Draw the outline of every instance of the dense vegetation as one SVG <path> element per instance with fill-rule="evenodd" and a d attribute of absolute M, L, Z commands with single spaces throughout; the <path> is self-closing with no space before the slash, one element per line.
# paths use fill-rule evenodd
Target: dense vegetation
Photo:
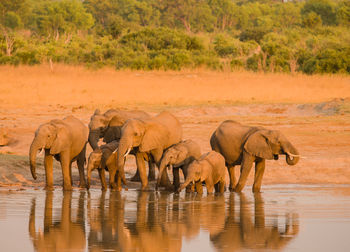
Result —
<path fill-rule="evenodd" d="M 202 67 L 227 70 L 243 68 L 255 71 L 320 73 L 350 73 L 350 0 L 310 0 L 303 2 L 287 2 L 268 0 L 84 0 L 0 0 L 0 64 L 39 64 L 45 62 L 52 64 L 58 62 L 70 64 L 83 64 L 93 67 L 112 66 L 118 69 L 178 69 Z"/>

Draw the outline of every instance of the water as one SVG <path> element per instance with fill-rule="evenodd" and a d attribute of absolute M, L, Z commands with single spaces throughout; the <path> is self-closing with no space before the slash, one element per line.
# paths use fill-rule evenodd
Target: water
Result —
<path fill-rule="evenodd" d="M 18 191 L 0 190 L 0 237 L 1 251 L 248 251 L 350 251 L 350 186 L 323 186 L 280 185 L 263 187 L 263 193 L 253 194 L 248 188 L 241 194 L 227 192 L 223 195 L 199 196 L 183 193 L 179 195 L 164 193 L 132 191 L 124 192 L 102 192 L 98 190 L 63 192 L 59 188 L 54 192 L 37 191 L 33 190 Z"/>

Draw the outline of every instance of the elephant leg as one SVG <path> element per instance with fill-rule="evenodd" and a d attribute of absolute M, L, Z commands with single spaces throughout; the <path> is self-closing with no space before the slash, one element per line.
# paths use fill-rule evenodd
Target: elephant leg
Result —
<path fill-rule="evenodd" d="M 167 172 L 163 172 L 161 178 L 160 186 L 162 186 L 166 188 L 167 190 L 172 191 L 174 190 L 174 186 L 171 183 Z"/>
<path fill-rule="evenodd" d="M 226 164 L 227 166 L 228 171 L 230 180 L 230 183 L 229 188 L 231 192 L 234 191 L 235 185 L 236 185 L 235 170 L 234 171 L 235 166 L 233 165 Z"/>
<path fill-rule="evenodd" d="M 121 177 L 119 172 L 118 170 L 115 177 L 115 181 L 117 186 L 117 191 L 121 191 L 122 189 L 122 182 Z M 127 190 L 127 189 L 128 188 L 124 189 Z"/>
<path fill-rule="evenodd" d="M 63 190 L 67 191 L 72 190 L 71 177 L 71 173 L 70 168 L 71 164 L 68 152 L 62 152 L 60 155 L 60 161 L 62 169 L 63 179 Z"/>
<path fill-rule="evenodd" d="M 49 191 L 53 190 L 53 156 L 49 154 L 49 150 L 45 150 L 45 154 L 44 163 L 46 179 L 46 185 L 45 190 L 49 190 Z"/>
<path fill-rule="evenodd" d="M 146 190 L 148 185 L 148 181 L 147 177 L 145 164 L 143 156 L 143 154 L 138 152 L 137 154 L 136 152 L 136 162 L 138 170 L 140 175 L 142 187 L 141 186 L 141 190 Z"/>
<path fill-rule="evenodd" d="M 150 181 L 154 181 L 155 179 L 155 165 L 153 161 L 151 160 L 149 160 L 148 163 L 149 168 L 148 179 Z"/>
<path fill-rule="evenodd" d="M 137 169 L 135 174 L 130 180 L 134 182 L 140 182 L 141 180 L 139 172 L 139 170 Z"/>
<path fill-rule="evenodd" d="M 219 184 L 219 191 L 220 193 L 224 193 L 225 191 L 225 180 L 224 179 L 220 181 Z"/>
<path fill-rule="evenodd" d="M 243 155 L 243 159 L 241 165 L 241 172 L 240 177 L 238 183 L 235 188 L 236 193 L 237 192 L 241 192 L 244 187 L 248 176 L 252 167 L 254 161 L 254 157 L 247 153 L 244 153 Z"/>
<path fill-rule="evenodd" d="M 102 191 L 105 191 L 107 188 L 105 176 L 105 172 L 104 168 L 98 168 L 99 175 L 101 183 L 101 187 Z"/>
<path fill-rule="evenodd" d="M 213 182 L 211 178 L 207 178 L 209 179 L 205 180 L 205 182 L 207 190 L 207 194 L 210 194 L 214 192 L 214 186 Z"/>
<path fill-rule="evenodd" d="M 252 187 L 253 192 L 260 192 L 261 184 L 262 184 L 262 180 L 265 168 L 265 159 L 261 159 L 255 163 L 255 176 L 254 180 L 253 189 Z"/>
<path fill-rule="evenodd" d="M 80 153 L 77 159 L 77 164 L 79 172 L 80 182 L 80 188 L 84 188 L 86 187 L 86 183 L 84 171 L 85 155 L 86 151 L 86 147 L 84 147 L 82 151 Z"/>
<path fill-rule="evenodd" d="M 178 166 L 177 168 L 173 167 L 173 180 L 174 190 L 177 190 L 180 186 L 180 181 L 179 172 L 180 168 Z"/>
<path fill-rule="evenodd" d="M 70 162 L 69 168 L 69 172 L 70 176 L 69 174 L 70 178 L 70 180 L 72 187 L 74 184 L 73 183 L 72 168 L 72 162 Z"/>
<path fill-rule="evenodd" d="M 196 182 L 195 183 L 196 190 L 198 194 L 203 194 L 203 189 L 202 182 L 200 181 Z"/>
<path fill-rule="evenodd" d="M 117 186 L 115 182 L 115 178 L 117 170 L 116 171 L 117 167 L 115 166 L 113 167 L 109 167 L 109 178 L 110 188 L 113 190 L 117 189 Z"/>
<path fill-rule="evenodd" d="M 183 172 L 184 178 L 186 180 L 188 172 L 187 173 L 189 164 L 187 163 L 186 163 L 181 167 Z M 195 185 L 192 183 L 190 183 L 186 188 L 186 193 L 192 192 L 196 191 L 193 189 L 195 189 Z"/>

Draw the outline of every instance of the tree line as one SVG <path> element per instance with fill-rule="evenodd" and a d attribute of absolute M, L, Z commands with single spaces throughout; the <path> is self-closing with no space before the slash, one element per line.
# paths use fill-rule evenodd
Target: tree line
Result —
<path fill-rule="evenodd" d="M 247 0 L 0 0 L 0 64 L 35 64 L 60 62 L 67 64 L 81 64 L 96 68 L 110 65 L 118 69 L 169 70 L 177 70 L 202 67 L 217 70 L 226 70 L 245 69 L 255 71 L 277 72 L 330 73 L 350 73 L 350 0 L 313 0 L 301 1 Z"/>

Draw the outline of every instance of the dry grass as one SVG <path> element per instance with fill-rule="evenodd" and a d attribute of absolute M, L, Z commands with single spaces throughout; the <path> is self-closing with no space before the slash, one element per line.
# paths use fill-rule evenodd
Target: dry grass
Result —
<path fill-rule="evenodd" d="M 127 107 L 131 108 L 144 106 L 148 107 L 165 106 L 183 106 L 209 104 L 213 105 L 243 103 L 308 103 L 324 101 L 339 97 L 350 97 L 350 76 L 318 75 L 312 76 L 300 75 L 272 74 L 241 72 L 228 73 L 201 71 L 163 72 L 117 71 L 106 69 L 95 71 L 88 70 L 82 67 L 76 67 L 60 65 L 55 65 L 53 73 L 48 66 L 37 66 L 33 67 L 25 66 L 16 67 L 4 66 L 0 67 L 0 97 L 1 107 L 20 107 L 49 105 L 80 106 L 87 108 Z"/>

